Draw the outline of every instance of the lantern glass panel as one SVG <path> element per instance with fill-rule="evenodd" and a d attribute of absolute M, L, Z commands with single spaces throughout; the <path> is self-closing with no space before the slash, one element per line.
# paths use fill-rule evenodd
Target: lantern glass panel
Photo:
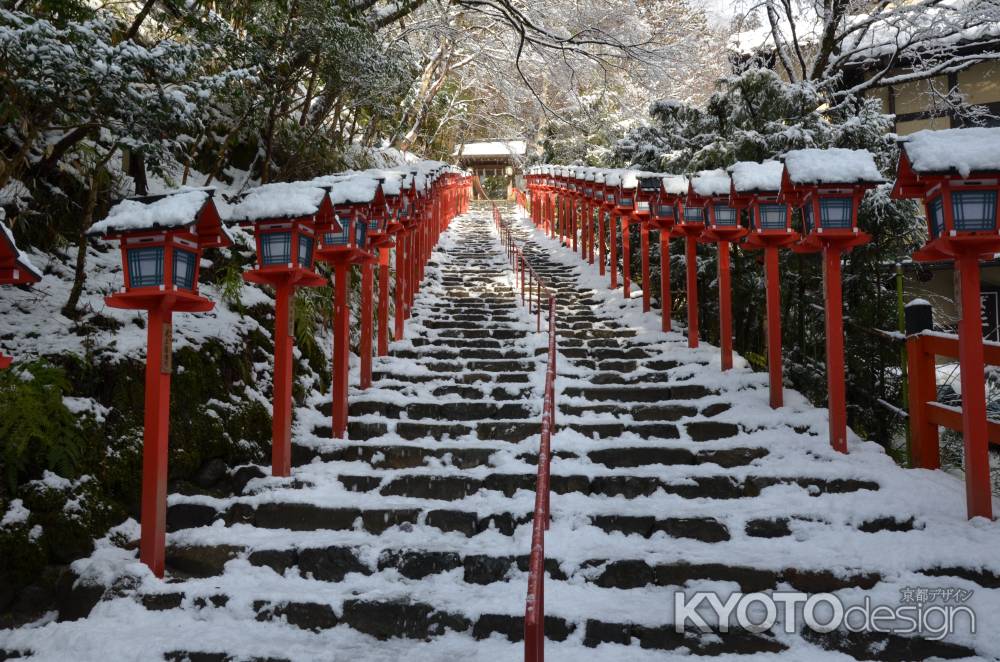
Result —
<path fill-rule="evenodd" d="M 715 221 L 717 225 L 724 226 L 733 226 L 737 225 L 737 210 L 727 205 L 715 205 L 714 207 Z"/>
<path fill-rule="evenodd" d="M 341 229 L 331 231 L 324 233 L 323 239 L 323 243 L 330 246 L 345 246 L 348 244 L 350 227 L 346 221 L 342 221 L 338 217 L 337 221 Z"/>
<path fill-rule="evenodd" d="M 196 267 L 196 261 L 197 257 L 195 253 L 191 251 L 180 249 L 175 247 L 173 251 L 173 283 L 176 287 L 189 290 L 193 290 Z"/>
<path fill-rule="evenodd" d="M 813 204 L 810 200 L 802 209 L 803 224 L 804 234 L 808 234 L 812 232 L 813 226 Z"/>
<path fill-rule="evenodd" d="M 822 228 L 848 229 L 852 227 L 853 199 L 849 197 L 838 197 L 836 198 L 820 198 L 820 207 Z"/>
<path fill-rule="evenodd" d="M 684 207 L 683 218 L 685 223 L 699 223 L 703 222 L 704 209 L 700 207 Z"/>
<path fill-rule="evenodd" d="M 638 201 L 636 204 L 637 211 L 646 212 L 650 212 L 650 203 L 647 201 Z"/>
<path fill-rule="evenodd" d="M 362 221 L 355 222 L 355 239 L 354 246 L 361 248 L 365 247 L 367 232 L 367 225 Z"/>
<path fill-rule="evenodd" d="M 930 222 L 929 226 L 932 238 L 938 238 L 944 231 L 943 199 L 940 195 L 928 204 L 928 214 Z"/>
<path fill-rule="evenodd" d="M 263 265 L 275 265 L 288 264 L 292 262 L 291 255 L 291 231 L 285 232 L 274 232 L 261 235 L 261 259 Z"/>
<path fill-rule="evenodd" d="M 312 267 L 313 261 L 313 255 L 314 239 L 308 236 L 299 234 L 298 255 L 298 261 L 301 266 L 308 269 Z"/>
<path fill-rule="evenodd" d="M 611 204 L 615 204 L 615 198 L 614 194 L 608 192 L 605 196 L 605 200 L 609 203 Z"/>
<path fill-rule="evenodd" d="M 952 192 L 952 202 L 955 230 L 960 231 L 982 231 L 995 229 L 996 223 L 997 191 L 962 191 L 960 192 Z"/>
<path fill-rule="evenodd" d="M 657 207 L 657 218 L 670 219 L 674 217 L 674 209 L 673 205 L 667 204 L 658 204 Z"/>
<path fill-rule="evenodd" d="M 761 204 L 759 207 L 761 230 L 784 230 L 787 226 L 787 209 L 786 205 L 780 204 Z"/>
<path fill-rule="evenodd" d="M 131 287 L 161 286 L 164 282 L 164 250 L 162 246 L 155 247 L 133 248 L 128 250 L 128 260 L 129 276 Z"/>
<path fill-rule="evenodd" d="M 633 198 L 620 198 L 617 206 L 624 207 L 633 207 Z"/>

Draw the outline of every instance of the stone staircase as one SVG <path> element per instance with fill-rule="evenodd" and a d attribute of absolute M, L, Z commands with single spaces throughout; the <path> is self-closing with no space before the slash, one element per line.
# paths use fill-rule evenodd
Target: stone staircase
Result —
<path fill-rule="evenodd" d="M 511 274 L 485 209 L 455 219 L 433 256 L 404 339 L 375 364 L 375 387 L 351 393 L 348 441 L 329 440 L 328 405 L 318 398 L 297 415 L 293 479 L 270 479 L 257 467 L 243 467 L 232 475 L 234 496 L 170 495 L 167 581 L 145 578 L 108 591 L 87 621 L 61 624 L 78 637 L 126 618 L 154 633 L 146 659 L 199 660 L 363 659 L 367 660 L 520 659 L 535 476 L 547 339 L 512 288 Z M 674 630 L 674 593 L 706 589 L 749 592 L 782 589 L 855 595 L 860 589 L 897 603 L 899 587 L 916 583 L 973 585 L 985 594 L 996 594 L 1000 576 L 975 565 L 976 551 L 952 545 L 949 560 L 919 551 L 967 525 L 938 503 L 940 493 L 923 493 L 885 458 L 838 456 L 823 441 L 824 415 L 796 396 L 780 414 L 767 409 L 764 377 L 743 369 L 721 377 L 714 349 L 688 350 L 679 334 L 661 335 L 654 320 L 644 327 L 617 294 L 584 284 L 586 267 L 521 226 L 518 230 L 535 271 L 557 292 L 559 363 L 551 528 L 547 534 L 546 629 L 549 659 L 663 659 L 663 650 L 692 655 L 783 653 L 794 660 L 950 658 L 976 654 L 972 639 L 940 642 L 895 636 L 766 632 Z M 1 640 L 0 648 L 27 651 L 31 646 Z"/>

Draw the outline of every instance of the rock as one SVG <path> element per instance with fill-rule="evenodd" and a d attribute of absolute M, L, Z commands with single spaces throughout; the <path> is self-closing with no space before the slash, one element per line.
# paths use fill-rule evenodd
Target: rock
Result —
<path fill-rule="evenodd" d="M 469 555 L 463 560 L 464 572 L 464 581 L 468 583 L 484 585 L 496 582 L 504 581 L 515 560 L 511 557 L 498 557 L 486 555 Z"/>
<path fill-rule="evenodd" d="M 685 424 L 685 428 L 688 435 L 693 441 L 709 441 L 731 437 L 739 434 L 739 428 L 736 424 L 714 421 L 696 421 Z"/>
<path fill-rule="evenodd" d="M 237 468 L 232 472 L 230 481 L 232 486 L 233 493 L 239 495 L 244 493 L 246 486 L 251 480 L 266 477 L 266 473 L 261 467 L 254 465 L 246 465 Z"/>
<path fill-rule="evenodd" d="M 625 645 L 631 644 L 631 626 L 627 624 L 608 623 L 592 619 L 587 619 L 585 626 L 584 645 L 588 647 L 595 647 L 602 643 L 615 643 Z"/>
<path fill-rule="evenodd" d="M 68 570 L 60 576 L 56 587 L 55 604 L 59 614 L 58 621 L 73 621 L 87 617 L 104 595 L 106 586 L 93 583 L 81 581 L 76 574 Z"/>
<path fill-rule="evenodd" d="M 745 528 L 746 535 L 753 537 L 768 538 L 776 538 L 791 535 L 790 525 L 790 519 L 786 517 L 771 519 L 755 519 L 747 521 Z"/>
<path fill-rule="evenodd" d="M 195 503 L 177 503 L 168 507 L 166 517 L 166 529 L 169 533 L 185 529 L 196 528 L 210 525 L 213 521 L 219 517 L 219 513 L 214 506 Z"/>
<path fill-rule="evenodd" d="M 283 575 L 286 570 L 298 564 L 298 552 L 294 549 L 277 549 L 273 550 L 256 550 L 249 555 L 248 560 L 252 565 L 269 567 L 279 575 Z"/>
<path fill-rule="evenodd" d="M 207 489 L 211 488 L 218 484 L 228 473 L 228 468 L 225 462 L 219 458 L 213 458 L 204 463 L 194 477 L 193 482 L 200 487 Z"/>
<path fill-rule="evenodd" d="M 310 602 L 287 602 L 289 603 L 254 605 L 257 612 L 256 620 L 261 621 L 283 619 L 289 624 L 302 629 L 318 632 L 336 627 L 339 621 L 335 611 L 329 604 Z"/>
<path fill-rule="evenodd" d="M 355 550 L 349 547 L 332 546 L 324 548 L 315 548 L 298 550 L 298 565 L 300 573 L 304 576 L 311 576 L 316 580 L 339 582 L 343 580 L 347 573 L 355 572 L 367 575 L 371 574 L 371 569 L 357 558 Z"/>
<path fill-rule="evenodd" d="M 167 593 L 163 593 L 145 594 L 140 597 L 140 601 L 144 608 L 150 611 L 162 611 L 179 608 L 184 598 L 184 593 L 180 592 L 171 592 Z"/>
<path fill-rule="evenodd" d="M 404 600 L 382 601 L 372 601 L 353 599 L 344 602 L 342 621 L 359 631 L 381 640 L 396 637 L 420 639 L 442 634 L 448 629 L 462 632 L 468 630 L 473 623 L 460 615 L 436 611 L 431 605 Z"/>
<path fill-rule="evenodd" d="M 461 557 L 455 552 L 436 552 L 420 550 L 384 550 L 381 555 L 378 564 L 379 570 L 394 568 L 403 576 L 412 579 L 420 579 L 433 574 L 437 574 L 462 567 Z"/>
<path fill-rule="evenodd" d="M 462 533 L 468 537 L 471 537 L 477 533 L 478 515 L 474 512 L 455 510 L 438 509 L 428 512 L 425 520 L 427 525 L 437 528 L 445 532 L 456 531 Z"/>
<path fill-rule="evenodd" d="M 226 562 L 234 558 L 241 552 L 243 548 L 229 545 L 219 545 L 215 546 L 196 546 L 168 547 L 166 553 L 166 565 L 175 571 L 194 577 L 209 577 L 222 574 Z"/>
<path fill-rule="evenodd" d="M 607 563 L 604 569 L 595 581 L 596 585 L 606 588 L 614 588 L 627 589 L 643 587 L 653 583 L 653 569 L 642 560 L 620 560 Z"/>

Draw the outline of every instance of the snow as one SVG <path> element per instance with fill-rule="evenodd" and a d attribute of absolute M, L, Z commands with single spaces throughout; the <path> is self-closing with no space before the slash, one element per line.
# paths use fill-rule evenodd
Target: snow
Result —
<path fill-rule="evenodd" d="M 524 156 L 527 151 L 527 142 L 522 140 L 506 141 L 478 142 L 461 144 L 456 147 L 454 151 L 454 156 L 458 157 L 467 156 Z"/>
<path fill-rule="evenodd" d="M 856 150 L 840 148 L 819 149 L 809 148 L 787 152 L 784 157 L 784 165 L 793 184 L 834 184 L 881 183 L 885 181 L 875 163 L 873 155 L 867 150 Z"/>
<path fill-rule="evenodd" d="M 112 234 L 117 232 L 180 227 L 190 225 L 197 221 L 197 216 L 212 194 L 211 190 L 198 189 L 190 190 L 182 190 L 151 201 L 144 201 L 140 199 L 126 199 L 113 206 L 105 219 L 94 224 L 87 233 L 93 236 Z"/>
<path fill-rule="evenodd" d="M 314 215 L 319 209 L 326 194 L 325 190 L 319 187 L 300 183 L 271 183 L 252 189 L 225 210 L 219 209 L 226 219 L 234 222 L 306 217 Z"/>
<path fill-rule="evenodd" d="M 670 195 L 685 195 L 689 192 L 690 182 L 687 177 L 680 175 L 667 175 L 663 177 L 663 190 Z"/>
<path fill-rule="evenodd" d="M 988 128 L 977 127 L 943 130 L 922 130 L 906 136 L 901 143 L 915 172 L 920 173 L 942 173 L 954 171 L 966 178 L 974 171 L 1000 171 L 1000 127 Z"/>
<path fill-rule="evenodd" d="M 738 193 L 765 192 L 776 192 L 780 190 L 783 171 L 784 167 L 782 163 L 777 161 L 767 161 L 762 163 L 743 161 L 736 163 L 730 167 L 733 189 Z"/>
<path fill-rule="evenodd" d="M 2 232 L 3 236 L 13 249 L 15 259 L 18 264 L 37 278 L 40 279 L 43 274 L 31 261 L 27 254 L 20 250 L 16 244 L 11 230 L 4 224 L 5 213 L 2 207 L 0 207 L 0 232 Z"/>
<path fill-rule="evenodd" d="M 931 306 L 930 302 L 924 299 L 920 298 L 916 298 L 908 302 L 904 307 L 917 306 Z"/>
<path fill-rule="evenodd" d="M 7 509 L 0 521 L 0 529 L 9 528 L 15 525 L 26 523 L 30 515 L 30 511 L 23 505 L 23 500 L 19 498 L 15 498 L 10 501 Z"/>
<path fill-rule="evenodd" d="M 728 196 L 731 191 L 731 181 L 728 173 L 725 169 L 701 170 L 690 179 L 691 189 L 696 194 L 703 197 Z"/>

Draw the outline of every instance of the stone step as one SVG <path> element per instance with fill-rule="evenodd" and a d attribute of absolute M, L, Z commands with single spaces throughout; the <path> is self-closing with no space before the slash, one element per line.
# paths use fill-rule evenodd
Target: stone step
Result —
<path fill-rule="evenodd" d="M 580 397 L 593 401 L 638 402 L 658 402 L 674 400 L 694 400 L 716 395 L 718 392 L 701 385 L 676 383 L 670 386 L 660 386 L 656 387 L 635 385 L 631 386 L 592 386 L 588 387 L 568 386 L 563 390 L 564 397 Z"/>
<path fill-rule="evenodd" d="M 551 488 L 556 494 L 577 493 L 589 496 L 620 496 L 628 500 L 661 492 L 687 498 L 700 498 L 725 500 L 758 496 L 763 489 L 775 485 L 796 485 L 814 495 L 843 493 L 864 490 L 879 490 L 878 483 L 866 480 L 801 477 L 748 476 L 741 478 L 723 474 L 717 475 L 691 476 L 685 482 L 673 483 L 655 477 L 623 474 L 600 475 L 592 477 L 581 475 L 565 475 L 556 473 L 551 476 Z M 391 478 L 385 484 L 377 477 L 340 474 L 339 479 L 347 490 L 364 492 L 378 490 L 380 495 L 451 501 L 461 500 L 481 490 L 501 492 L 509 498 L 519 490 L 533 491 L 536 478 L 535 474 L 496 473 L 480 478 L 462 475 L 423 474 L 414 472 Z"/>

